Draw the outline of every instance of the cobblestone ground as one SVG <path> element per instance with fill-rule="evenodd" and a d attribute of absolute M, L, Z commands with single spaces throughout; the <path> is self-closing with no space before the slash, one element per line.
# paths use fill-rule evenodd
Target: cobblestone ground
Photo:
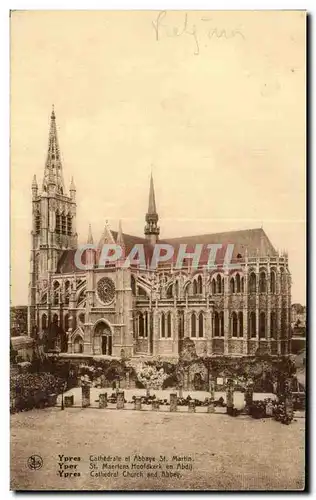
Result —
<path fill-rule="evenodd" d="M 11 488 L 18 490 L 58 489 L 63 490 L 131 490 L 170 489 L 174 490 L 215 489 L 220 490 L 243 489 L 269 490 L 300 489 L 304 487 L 304 442 L 305 418 L 297 418 L 288 427 L 271 419 L 255 420 L 245 416 L 234 418 L 222 414 L 178 413 L 126 410 L 109 410 L 71 408 L 61 411 L 59 407 L 15 414 L 11 416 Z M 28 458 L 33 455 L 40 455 L 43 461 L 41 468 L 37 470 L 28 466 Z M 119 457 L 115 460 L 94 460 L 101 455 L 107 457 Z M 80 461 L 63 461 L 66 456 L 80 457 Z M 67 473 L 76 471 L 81 474 L 75 477 L 66 477 Z M 74 469 L 64 467 L 72 463 L 78 466 Z M 61 462 L 58 455 L 64 455 Z"/>

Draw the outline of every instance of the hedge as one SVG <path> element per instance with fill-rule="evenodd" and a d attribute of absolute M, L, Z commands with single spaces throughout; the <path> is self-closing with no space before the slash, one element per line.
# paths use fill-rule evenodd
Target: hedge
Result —
<path fill-rule="evenodd" d="M 64 385 L 64 380 L 49 373 L 23 373 L 12 376 L 10 382 L 10 409 L 11 413 L 28 410 L 35 408 L 42 408 L 46 406 L 53 406 L 56 402 L 56 397 L 61 392 Z"/>

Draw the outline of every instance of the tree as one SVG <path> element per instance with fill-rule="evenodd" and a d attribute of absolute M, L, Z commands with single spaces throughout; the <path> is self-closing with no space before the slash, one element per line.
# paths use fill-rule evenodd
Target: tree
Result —
<path fill-rule="evenodd" d="M 165 380 L 169 376 L 165 373 L 163 368 L 157 369 L 157 367 L 153 365 L 144 364 L 140 364 L 136 369 L 136 373 L 138 380 L 146 389 L 147 396 L 151 395 L 150 394 L 150 389 L 161 389 Z"/>

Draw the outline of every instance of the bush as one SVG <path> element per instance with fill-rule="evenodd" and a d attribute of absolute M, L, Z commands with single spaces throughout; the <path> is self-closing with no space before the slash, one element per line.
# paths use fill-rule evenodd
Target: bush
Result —
<path fill-rule="evenodd" d="M 31 373 L 23 373 L 11 377 L 10 384 L 10 388 L 11 412 L 23 411 L 32 409 L 33 408 L 42 408 L 54 404 L 54 399 L 50 396 L 55 395 L 60 393 L 64 384 L 63 380 L 49 373 L 41 373 L 37 374 Z"/>

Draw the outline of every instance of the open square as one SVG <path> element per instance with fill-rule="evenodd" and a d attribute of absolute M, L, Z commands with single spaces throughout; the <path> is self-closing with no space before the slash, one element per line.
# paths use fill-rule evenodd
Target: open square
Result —
<path fill-rule="evenodd" d="M 297 418 L 289 426 L 281 425 L 273 419 L 255 420 L 245 416 L 234 418 L 222 414 L 150 412 L 146 411 L 83 409 L 75 408 L 62 411 L 55 408 L 18 413 L 11 416 L 11 488 L 22 490 L 123 490 L 162 490 L 166 489 L 175 490 L 300 490 L 304 488 L 304 442 L 305 418 Z M 125 477 L 120 469 L 117 477 L 91 477 L 91 456 L 120 456 L 124 462 L 126 456 L 131 456 L 132 462 L 135 456 L 154 457 L 157 461 L 165 456 L 167 463 L 174 463 L 172 456 L 178 456 L 181 450 L 181 457 L 191 457 L 192 470 L 176 468 L 180 477 L 163 477 L 158 469 L 157 477 L 147 477 L 148 470 L 143 471 L 143 476 Z M 70 457 L 80 457 L 79 465 L 80 477 L 59 477 L 59 455 Z M 43 465 L 39 470 L 30 470 L 27 463 L 29 457 L 38 454 L 42 457 Z M 101 470 L 103 463 L 96 462 Z"/>

